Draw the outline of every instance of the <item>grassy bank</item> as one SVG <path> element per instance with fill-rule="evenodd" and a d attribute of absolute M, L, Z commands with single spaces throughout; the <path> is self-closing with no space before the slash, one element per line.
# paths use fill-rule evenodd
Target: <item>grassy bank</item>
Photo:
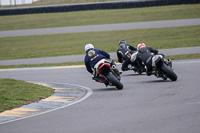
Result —
<path fill-rule="evenodd" d="M 25 82 L 25 81 L 10 79 L 0 79 L 0 112 L 4 111 L 5 110 L 20 106 L 26 104 L 36 101 L 49 96 L 53 94 L 54 92 L 54 90 L 53 89 L 31 83 Z"/>
<path fill-rule="evenodd" d="M 71 62 L 57 63 L 51 63 L 37 64 L 32 64 L 28 65 L 30 64 L 22 65 L 0 65 L 0 69 L 4 69 L 19 68 L 24 68 L 39 67 L 44 67 L 59 66 L 69 66 L 78 65 L 82 65 L 85 63 L 82 61 L 78 62 Z"/>
<path fill-rule="evenodd" d="M 177 60 L 181 60 L 194 59 L 200 59 L 200 53 L 196 54 L 188 54 L 180 55 L 166 56 L 167 59 Z"/>
<path fill-rule="evenodd" d="M 191 47 L 200 46 L 199 41 L 200 43 L 200 35 L 199 33 L 200 29 L 200 25 L 197 26 L 187 26 L 183 27 L 163 28 L 141 29 L 130 30 L 110 31 L 98 32 L 74 33 L 47 35 L 19 37 L 8 37 L 0 38 L 0 60 L 19 59 L 27 58 L 48 57 L 68 55 L 76 55 L 85 54 L 84 47 L 86 43 L 93 43 L 96 48 L 104 50 L 108 52 L 116 52 L 118 45 L 118 41 L 125 38 L 126 42 L 135 46 L 139 43 L 143 42 L 152 47 L 158 49 L 180 48 L 183 47 Z"/>
<path fill-rule="evenodd" d="M 159 7 L 141 8 L 124 9 L 110 10 L 102 10 L 88 11 L 72 12 L 58 13 L 36 14 L 21 15 L 9 16 L 1 16 L 0 23 L 0 31 L 11 30 L 27 29 L 44 28 L 61 27 L 74 26 L 87 25 L 108 24 L 119 23 L 138 22 L 151 21 L 166 20 L 187 19 L 196 18 L 200 18 L 200 12 L 199 14 L 200 4 L 193 4 L 191 5 L 186 5 L 164 6 Z"/>

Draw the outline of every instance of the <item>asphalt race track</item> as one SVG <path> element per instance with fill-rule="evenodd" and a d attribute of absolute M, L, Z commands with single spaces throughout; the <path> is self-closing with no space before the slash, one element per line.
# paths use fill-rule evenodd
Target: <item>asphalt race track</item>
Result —
<path fill-rule="evenodd" d="M 122 82 L 124 85 L 124 89 L 119 91 L 112 87 L 106 87 L 102 84 L 92 81 L 91 76 L 84 67 L 75 68 L 43 69 L 22 69 L 10 71 L 0 71 L 0 78 L 13 78 L 27 81 L 40 82 L 69 83 L 84 86 L 91 88 L 93 92 L 88 98 L 76 104 L 50 112 L 40 115 L 3 124 L 0 124 L 0 132 L 3 133 L 123 133 L 199 133 L 200 129 L 199 125 L 200 121 L 200 79 L 200 59 L 195 60 L 173 61 L 174 69 L 178 76 L 178 80 L 176 82 L 164 81 L 153 76 L 139 75 L 135 74 L 131 71 L 125 72 L 122 75 Z"/>
<path fill-rule="evenodd" d="M 72 67 L 74 68 L 64 67 L 29 68 L 23 69 L 0 70 L 0 78 L 10 78 L 39 83 L 40 82 L 50 84 L 50 83 L 67 84 L 74 84 L 77 86 L 83 86 L 93 91 L 79 102 L 75 102 L 69 106 L 62 106 L 62 108 L 56 108 L 52 111 L 45 111 L 47 112 L 30 117 L 26 117 L 13 121 L 2 123 L 0 121 L 0 132 L 3 133 L 123 133 L 199 133 L 200 129 L 199 125 L 200 121 L 200 72 L 200 59 L 195 60 L 190 60 L 174 61 L 173 63 L 174 69 L 178 76 L 178 80 L 176 82 L 164 81 L 153 76 L 139 75 L 135 74 L 131 71 L 125 72 L 122 75 L 122 82 L 124 85 L 124 89 L 120 91 L 113 87 L 105 87 L 105 85 L 91 80 L 91 75 L 86 71 L 85 67 Z M 23 36 L 28 34 L 24 33 L 30 30 L 26 30 L 25 31 L 2 31 L 0 36 L 18 36 L 20 32 L 23 32 Z M 179 23 L 175 23 L 172 21 L 173 26 L 185 26 L 185 21 L 190 21 L 189 26 L 193 20 L 184 20 Z M 44 35 L 50 32 L 47 30 L 52 30 L 51 35 L 56 30 L 54 29 L 38 29 L 40 30 L 45 30 Z M 169 21 L 163 21 L 164 26 L 168 27 Z M 199 25 L 199 19 L 197 19 L 192 25 Z M 102 25 L 107 27 L 102 30 L 107 30 L 110 25 Z M 140 28 L 145 28 L 143 22 Z M 76 32 L 85 32 L 83 28 L 82 30 Z M 64 29 L 64 33 L 70 29 Z M 170 54 L 168 51 L 164 54 Z M 133 23 L 137 25 L 141 23 Z M 78 27 L 70 27 L 74 29 Z M 194 52 L 196 50 L 189 50 Z M 6 61 L 2 63 L 9 63 Z"/>

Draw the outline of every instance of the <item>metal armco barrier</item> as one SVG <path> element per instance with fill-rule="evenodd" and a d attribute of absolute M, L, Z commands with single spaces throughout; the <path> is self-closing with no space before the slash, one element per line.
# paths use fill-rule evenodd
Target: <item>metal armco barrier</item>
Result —
<path fill-rule="evenodd" d="M 65 12 L 76 11 L 93 10 L 110 9 L 114 9 L 133 8 L 145 7 L 160 6 L 170 5 L 185 4 L 195 4 L 200 3 L 200 0 L 140 0 L 138 1 L 124 1 L 106 2 L 98 2 L 94 3 L 76 4 L 61 5 L 45 6 L 31 7 L 19 8 L 12 8 L 0 9 L 0 14 L 1 16 L 6 15 L 15 15 L 28 14 L 47 13 Z"/>

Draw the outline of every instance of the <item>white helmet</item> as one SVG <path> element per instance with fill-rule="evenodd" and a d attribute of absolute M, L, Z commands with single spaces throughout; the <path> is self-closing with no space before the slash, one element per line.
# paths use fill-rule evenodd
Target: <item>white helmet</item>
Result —
<path fill-rule="evenodd" d="M 85 47 L 85 53 L 88 49 L 92 49 L 93 48 L 94 50 L 94 46 L 93 45 L 89 43 L 90 44 L 86 44 Z"/>

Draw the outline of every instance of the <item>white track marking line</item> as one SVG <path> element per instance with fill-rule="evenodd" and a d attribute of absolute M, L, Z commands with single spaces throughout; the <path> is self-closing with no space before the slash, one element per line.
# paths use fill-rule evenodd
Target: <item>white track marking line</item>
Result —
<path fill-rule="evenodd" d="M 0 123 L 0 125 L 16 121 L 25 119 L 40 115 L 48 113 L 54 111 L 67 107 L 83 101 L 89 97 L 91 94 L 92 96 L 93 91 L 92 93 L 92 89 L 84 86 L 73 84 L 65 83 L 61 83 L 51 82 L 48 84 L 52 83 L 57 84 L 67 84 L 73 86 L 82 87 L 80 88 L 85 88 L 87 91 L 86 95 L 82 98 L 76 101 L 66 105 L 53 109 L 52 109 L 48 111 L 43 112 L 33 115 L 25 117 L 12 120 Z M 29 81 L 32 83 L 34 82 Z"/>

